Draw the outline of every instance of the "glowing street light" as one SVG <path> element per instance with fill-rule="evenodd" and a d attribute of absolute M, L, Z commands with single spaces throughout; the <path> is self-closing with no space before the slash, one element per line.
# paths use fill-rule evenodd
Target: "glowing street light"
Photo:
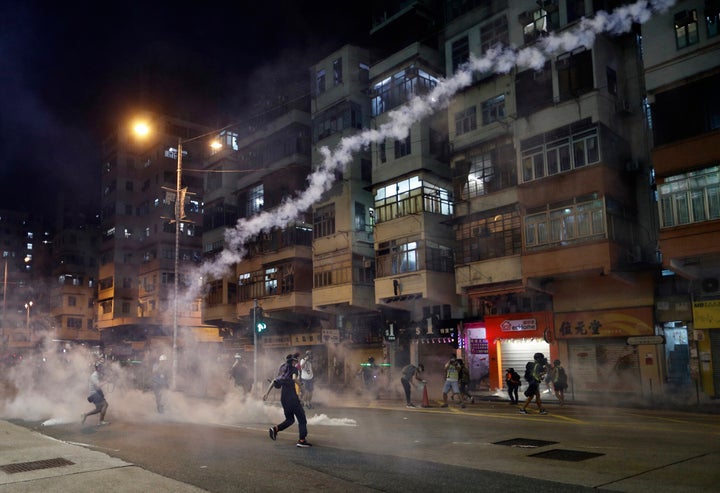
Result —
<path fill-rule="evenodd" d="M 33 301 L 29 301 L 24 305 L 26 310 L 26 328 L 28 331 L 29 342 L 33 338 L 31 337 L 30 324 L 30 310 L 33 305 Z"/>

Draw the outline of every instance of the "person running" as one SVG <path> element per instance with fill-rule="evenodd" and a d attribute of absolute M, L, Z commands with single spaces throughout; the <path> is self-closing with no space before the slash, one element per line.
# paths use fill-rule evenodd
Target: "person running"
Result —
<path fill-rule="evenodd" d="M 519 412 L 523 414 L 528 414 L 527 407 L 534 398 L 540 414 L 547 414 L 547 412 L 543 407 L 540 395 L 540 384 L 543 380 L 547 371 L 547 361 L 542 353 L 535 353 L 533 362 L 527 362 L 526 369 L 524 376 L 529 385 L 528 389 L 524 392 L 527 397 L 523 406 Z"/>
<path fill-rule="evenodd" d="M 297 367 L 298 361 L 296 355 L 290 354 L 286 356 L 286 362 L 280 366 L 277 377 L 271 382 L 262 400 L 266 401 L 272 389 L 277 388 L 281 389 L 281 402 L 284 412 L 285 420 L 279 424 L 269 428 L 269 435 L 272 440 L 276 440 L 279 432 L 284 430 L 291 426 L 297 418 L 299 429 L 299 439 L 296 444 L 297 447 L 305 448 L 313 446 L 306 440 L 307 432 L 307 420 L 297 392 L 295 384 L 299 379 L 298 369 Z"/>
<path fill-rule="evenodd" d="M 312 401 L 314 386 L 314 376 L 312 358 L 312 350 L 307 350 L 304 357 L 300 362 L 300 379 L 302 384 L 301 387 L 301 396 L 305 407 L 309 409 L 312 408 Z"/>
<path fill-rule="evenodd" d="M 89 379 L 89 395 L 87 400 L 95 405 L 95 410 L 81 414 L 82 424 L 84 424 L 88 416 L 100 413 L 98 425 L 99 426 L 111 424 L 104 419 L 109 405 L 105 398 L 104 393 L 101 387 L 101 383 L 103 376 L 104 368 L 102 362 L 96 362 L 94 366 L 94 370 Z"/>
<path fill-rule="evenodd" d="M 405 392 L 406 402 L 406 407 L 411 408 L 417 407 L 411 402 L 411 385 L 415 385 L 412 379 L 414 379 L 424 384 L 426 381 L 422 379 L 422 372 L 424 372 L 424 367 L 421 363 L 416 366 L 412 364 L 407 364 L 401 371 L 401 383 Z"/>

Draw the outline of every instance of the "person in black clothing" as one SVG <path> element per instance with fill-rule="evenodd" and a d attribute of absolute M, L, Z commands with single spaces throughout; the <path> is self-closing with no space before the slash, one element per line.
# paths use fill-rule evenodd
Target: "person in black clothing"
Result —
<path fill-rule="evenodd" d="M 299 429 L 299 439 L 296 445 L 302 448 L 312 447 L 310 443 L 306 441 L 307 431 L 307 421 L 305 413 L 296 390 L 296 382 L 299 382 L 298 367 L 297 369 L 298 360 L 297 356 L 291 354 L 286 357 L 286 362 L 280 368 L 277 376 L 271 383 L 263 397 L 264 402 L 267 399 L 272 389 L 277 388 L 281 389 L 281 402 L 286 420 L 275 426 L 269 427 L 269 435 L 272 440 L 276 440 L 278 433 L 291 426 L 297 418 Z"/>
<path fill-rule="evenodd" d="M 519 404 L 518 391 L 521 384 L 521 378 L 519 374 L 512 368 L 508 368 L 506 372 L 506 378 L 507 392 L 510 400 L 510 404 Z"/>

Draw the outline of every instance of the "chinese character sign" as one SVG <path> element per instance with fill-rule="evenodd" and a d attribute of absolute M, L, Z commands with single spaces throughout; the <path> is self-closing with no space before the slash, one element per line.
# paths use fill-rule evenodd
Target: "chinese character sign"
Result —
<path fill-rule="evenodd" d="M 608 337 L 624 337 L 640 335 L 653 335 L 652 320 L 652 307 L 646 308 L 636 308 L 607 311 L 592 311 L 572 313 L 559 313 L 555 315 L 556 338 L 561 339 Z"/>

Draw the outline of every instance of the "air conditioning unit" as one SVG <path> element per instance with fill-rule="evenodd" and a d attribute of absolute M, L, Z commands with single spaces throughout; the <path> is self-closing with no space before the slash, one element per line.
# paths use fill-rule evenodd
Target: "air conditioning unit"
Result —
<path fill-rule="evenodd" d="M 720 280 L 717 278 L 706 278 L 701 281 L 701 289 L 704 294 L 714 294 L 720 292 Z"/>

